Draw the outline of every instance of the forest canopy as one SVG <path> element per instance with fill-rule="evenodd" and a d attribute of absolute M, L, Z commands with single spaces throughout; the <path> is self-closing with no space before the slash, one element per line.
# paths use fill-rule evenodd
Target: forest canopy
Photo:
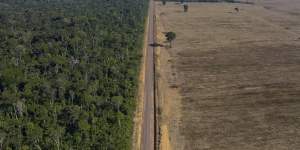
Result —
<path fill-rule="evenodd" d="M 9 150 L 68 150 L 72 149 L 85 150 L 123 150 L 130 149 L 133 124 L 133 113 L 135 109 L 135 99 L 141 54 L 145 17 L 147 13 L 148 0 L 0 0 L 0 149 Z"/>

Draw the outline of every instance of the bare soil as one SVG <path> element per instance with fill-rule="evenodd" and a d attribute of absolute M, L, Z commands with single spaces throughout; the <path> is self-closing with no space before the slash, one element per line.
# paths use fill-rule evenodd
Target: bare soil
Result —
<path fill-rule="evenodd" d="M 161 48 L 158 53 L 159 68 L 160 104 L 162 111 L 161 119 L 163 131 L 162 145 L 167 145 L 161 149 L 189 150 L 300 150 L 300 13 L 300 3 L 296 0 L 286 0 L 286 4 L 279 0 L 262 0 L 255 5 L 220 3 L 189 3 L 189 11 L 184 14 L 182 6 L 168 2 L 165 7 L 158 3 L 156 13 L 158 24 L 158 30 L 159 42 L 164 43 L 163 32 L 174 31 L 178 35 L 172 48 Z M 241 10 L 238 12 L 234 11 L 237 6 Z"/>

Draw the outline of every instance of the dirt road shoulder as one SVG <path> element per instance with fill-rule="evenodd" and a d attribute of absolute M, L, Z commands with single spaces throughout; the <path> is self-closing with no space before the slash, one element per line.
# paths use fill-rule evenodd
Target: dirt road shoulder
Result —
<path fill-rule="evenodd" d="M 164 47 L 157 47 L 155 52 L 156 60 L 155 59 L 156 67 L 156 75 L 158 108 L 160 135 L 160 150 L 171 150 L 173 146 L 180 146 L 184 140 L 180 140 L 181 136 L 178 134 L 176 134 L 180 132 L 173 130 L 177 130 L 180 122 L 180 96 L 177 88 L 176 87 L 175 79 L 176 77 L 174 68 L 172 68 L 172 61 L 170 56 L 172 49 L 168 49 Z M 162 23 L 162 19 L 159 10 L 156 13 L 156 25 L 157 33 L 156 38 L 158 43 L 161 44 L 166 45 L 165 40 L 164 32 L 168 32 L 167 31 Z M 157 2 L 155 6 L 159 5 Z"/>
<path fill-rule="evenodd" d="M 141 148 L 141 140 L 142 128 L 143 114 L 144 94 L 145 76 L 145 61 L 146 52 L 148 44 L 147 45 L 148 37 L 148 30 L 149 18 L 148 16 L 146 20 L 145 27 L 143 45 L 142 55 L 143 55 L 141 60 L 140 69 L 139 79 L 138 88 L 136 107 L 136 110 L 134 118 L 133 141 L 132 139 L 132 150 L 140 150 Z"/>

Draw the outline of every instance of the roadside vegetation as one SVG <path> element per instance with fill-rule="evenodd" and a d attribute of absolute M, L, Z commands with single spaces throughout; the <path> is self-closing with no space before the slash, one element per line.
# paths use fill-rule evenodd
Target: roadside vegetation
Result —
<path fill-rule="evenodd" d="M 143 36 L 145 18 L 147 11 L 147 0 L 34 0 L 1 0 L 0 5 L 0 149 L 7 150 L 36 150 L 45 149 L 49 150 L 72 149 L 87 150 L 91 149 L 122 150 L 130 149 L 133 124 L 133 114 L 135 107 L 135 97 L 137 86 L 137 81 Z"/>

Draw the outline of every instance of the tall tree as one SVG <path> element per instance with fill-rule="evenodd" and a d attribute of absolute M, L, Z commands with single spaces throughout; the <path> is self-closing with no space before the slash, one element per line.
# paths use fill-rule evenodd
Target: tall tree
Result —
<path fill-rule="evenodd" d="M 165 35 L 167 40 L 170 44 L 170 47 L 172 47 L 172 43 L 176 38 L 176 34 L 173 32 L 167 32 Z"/>
<path fill-rule="evenodd" d="M 188 5 L 186 4 L 183 5 L 184 9 L 184 12 L 187 12 L 188 10 Z"/>

